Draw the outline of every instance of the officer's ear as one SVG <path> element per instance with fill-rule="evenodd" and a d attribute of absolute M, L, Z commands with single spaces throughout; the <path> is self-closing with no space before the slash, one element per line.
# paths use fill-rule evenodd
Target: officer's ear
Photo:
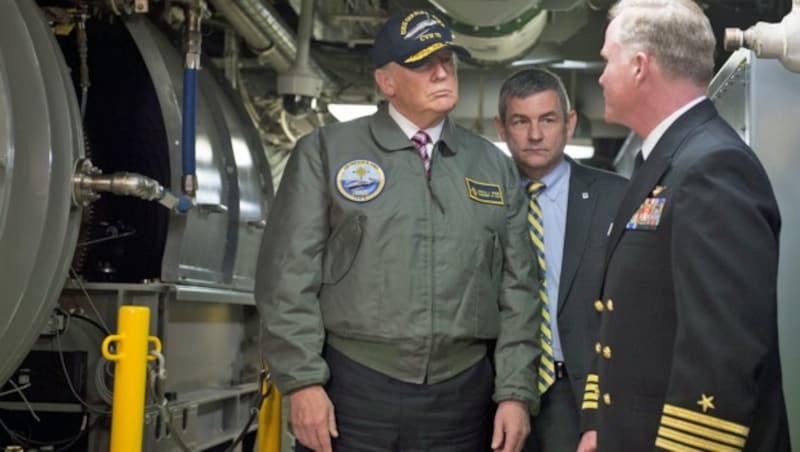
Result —
<path fill-rule="evenodd" d="M 632 61 L 633 65 L 634 74 L 633 74 L 636 84 L 640 84 L 649 76 L 651 65 L 653 61 L 651 56 L 643 51 L 639 51 L 635 53 Z"/>
<path fill-rule="evenodd" d="M 380 90 L 385 97 L 389 98 L 393 97 L 396 91 L 395 86 L 394 80 L 392 76 L 390 68 L 388 67 L 390 63 L 382 67 L 375 70 L 374 74 L 374 78 L 377 85 Z"/>

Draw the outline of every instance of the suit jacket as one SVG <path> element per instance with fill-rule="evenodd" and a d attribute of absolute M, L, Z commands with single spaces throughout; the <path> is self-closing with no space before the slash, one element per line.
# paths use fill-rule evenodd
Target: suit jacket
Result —
<path fill-rule="evenodd" d="M 790 451 L 778 348 L 776 291 L 780 219 L 778 209 L 767 175 L 754 153 L 721 118 L 710 101 L 704 100 L 679 117 L 664 134 L 647 160 L 633 176 L 611 230 L 603 292 L 604 303 L 594 371 L 588 375 L 583 404 L 583 428 L 598 430 L 598 450 L 607 452 L 661 450 L 700 450 Z"/>
<path fill-rule="evenodd" d="M 612 173 L 582 165 L 567 157 L 571 167 L 567 206 L 567 213 L 564 246 L 559 285 L 557 323 L 569 380 L 578 406 L 581 402 L 586 375 L 594 355 L 593 351 L 599 326 L 599 318 L 593 306 L 600 295 L 607 244 L 607 233 L 626 188 L 628 179 Z"/>

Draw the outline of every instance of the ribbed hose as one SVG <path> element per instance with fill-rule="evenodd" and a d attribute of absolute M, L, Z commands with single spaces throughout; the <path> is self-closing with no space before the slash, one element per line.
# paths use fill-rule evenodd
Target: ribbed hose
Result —
<path fill-rule="evenodd" d="M 200 68 L 202 40 L 201 29 L 201 22 L 204 9 L 199 0 L 195 0 L 187 7 L 186 49 L 187 47 L 184 69 L 183 92 L 182 156 L 183 164 L 182 189 L 184 194 L 191 197 L 195 196 L 197 187 L 195 149 L 196 98 L 197 94 L 197 79 Z"/>
<path fill-rule="evenodd" d="M 188 179 L 194 180 L 196 172 L 195 138 L 196 130 L 196 102 L 198 69 L 188 67 L 184 69 L 183 92 L 183 100 L 182 105 L 183 113 L 182 136 L 182 165 L 184 185 L 183 188 L 184 193 L 189 196 L 194 196 L 194 188 L 193 184 L 186 184 Z"/>

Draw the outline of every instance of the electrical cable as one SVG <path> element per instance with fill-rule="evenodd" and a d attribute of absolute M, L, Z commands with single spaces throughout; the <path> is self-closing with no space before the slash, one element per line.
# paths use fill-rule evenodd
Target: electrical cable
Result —
<path fill-rule="evenodd" d="M 73 318 L 76 318 L 91 324 L 94 326 L 105 336 L 113 334 L 108 330 L 105 327 L 95 320 L 87 316 L 81 314 L 70 312 L 66 312 L 66 314 Z"/>
<path fill-rule="evenodd" d="M 79 276 L 75 270 L 71 265 L 69 270 L 72 276 L 85 296 L 90 306 L 101 323 L 106 331 L 110 331 L 110 329 L 103 319 L 99 312 L 99 311 L 93 302 L 88 292 L 82 282 Z"/>
<path fill-rule="evenodd" d="M 250 427 L 257 417 L 262 403 L 265 398 L 268 397 L 272 389 L 272 385 L 270 382 L 265 393 L 261 389 L 266 381 L 266 372 L 262 372 L 259 379 L 259 388 L 253 406 L 250 407 L 250 416 L 239 434 L 235 439 L 225 450 L 225 452 L 233 452 L 236 446 L 243 441 Z"/>
<path fill-rule="evenodd" d="M 12 385 L 15 392 L 19 393 L 19 395 L 31 414 L 31 415 L 37 422 L 41 422 L 41 419 L 39 418 L 30 402 L 28 400 L 23 391 L 23 390 L 33 386 L 29 383 L 20 387 L 12 380 L 8 380 L 8 383 Z"/>
<path fill-rule="evenodd" d="M 242 442 L 252 424 L 257 417 L 259 412 L 259 408 L 251 407 L 250 410 L 250 415 L 244 427 L 236 438 L 233 442 L 229 447 L 225 449 L 225 452 L 232 452 L 237 445 Z"/>
<path fill-rule="evenodd" d="M 156 368 L 148 367 L 147 378 L 150 384 L 148 385 L 158 410 L 163 423 L 167 426 L 170 436 L 179 448 L 184 452 L 192 452 L 185 437 L 181 427 L 175 425 L 174 418 L 167 406 L 168 402 L 165 393 L 163 384 L 166 379 L 166 368 L 164 354 L 150 349 L 149 354 L 153 355 L 156 359 Z"/>
<path fill-rule="evenodd" d="M 99 417 L 93 421 L 87 430 L 86 426 L 87 420 L 87 413 L 85 413 L 82 421 L 81 428 L 78 433 L 74 436 L 72 440 L 68 442 L 64 445 L 53 451 L 54 452 L 64 452 L 68 450 L 73 446 L 86 434 L 94 429 L 98 425 L 101 418 Z"/>
<path fill-rule="evenodd" d="M 1 392 L 0 393 L 0 397 L 4 397 L 4 396 L 19 392 L 23 390 L 27 389 L 32 386 L 31 385 L 30 383 L 26 383 L 21 386 L 17 386 L 17 385 L 12 382 L 14 381 L 9 380 L 9 384 L 10 382 L 14 388 L 14 389 L 9 390 Z"/>
<path fill-rule="evenodd" d="M 83 399 L 75 388 L 72 382 L 67 369 L 63 353 L 63 350 L 61 342 L 61 333 L 57 328 L 55 334 L 59 359 L 63 373 L 64 373 L 65 379 L 69 388 L 76 400 L 88 410 L 97 414 L 108 415 L 112 412 L 98 409 L 90 405 L 85 401 Z M 64 329 L 66 330 L 69 323 L 68 322 Z M 67 317 L 68 320 L 71 317 Z"/>
<path fill-rule="evenodd" d="M 113 372 L 107 372 L 107 367 L 112 363 L 99 358 L 95 367 L 94 377 L 95 387 L 102 400 L 109 406 L 113 404 L 113 393 L 108 386 L 105 379 L 106 374 L 113 376 Z M 56 306 L 54 310 L 64 315 L 67 320 L 64 329 L 65 333 L 72 319 L 79 319 L 93 326 L 104 336 L 112 334 L 104 328 L 105 327 L 95 320 L 85 315 L 63 309 L 61 306 Z"/>
<path fill-rule="evenodd" d="M 83 416 L 81 422 L 81 426 L 77 434 L 71 437 L 60 439 L 46 441 L 36 440 L 25 436 L 13 430 L 0 418 L 0 426 L 6 433 L 10 440 L 28 449 L 37 450 L 48 450 L 47 447 L 53 448 L 51 452 L 63 452 L 68 450 L 73 446 L 86 434 L 92 431 L 99 423 L 103 419 L 103 415 L 98 417 L 87 427 L 88 417 L 88 412 L 82 412 Z"/>
<path fill-rule="evenodd" d="M 109 405 L 113 405 L 113 391 L 108 386 L 105 380 L 106 370 L 107 366 L 112 362 L 102 359 L 98 359 L 97 365 L 95 367 L 95 387 L 101 399 Z"/>
<path fill-rule="evenodd" d="M 225 449 L 225 452 L 232 452 L 237 445 L 244 439 L 250 427 L 257 417 L 262 404 L 265 399 L 270 396 L 273 386 L 270 380 L 270 374 L 267 370 L 267 366 L 262 355 L 261 360 L 261 372 L 259 372 L 258 387 L 257 395 L 250 409 L 250 415 L 248 419 L 240 433 L 228 448 Z M 263 328 L 259 328 L 258 344 L 260 350 L 263 337 Z M 266 390 L 262 389 L 266 386 Z"/>

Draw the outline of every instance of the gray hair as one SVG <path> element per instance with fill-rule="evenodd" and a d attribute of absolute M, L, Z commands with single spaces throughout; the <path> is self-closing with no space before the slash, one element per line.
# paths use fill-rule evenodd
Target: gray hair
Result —
<path fill-rule="evenodd" d="M 715 39 L 710 23 L 699 5 L 692 0 L 621 0 L 610 9 L 609 16 L 612 21 L 619 16 L 618 38 L 624 52 L 644 51 L 654 56 L 665 73 L 671 76 L 690 79 L 700 86 L 707 86 L 713 76 Z"/>
<path fill-rule="evenodd" d="M 501 120 L 505 121 L 506 110 L 510 98 L 526 98 L 531 95 L 551 90 L 556 92 L 559 96 L 562 113 L 566 116 L 571 110 L 570 102 L 565 88 L 559 77 L 553 73 L 543 69 L 537 68 L 530 68 L 521 70 L 513 74 L 505 80 L 501 88 L 499 96 L 498 112 Z"/>

